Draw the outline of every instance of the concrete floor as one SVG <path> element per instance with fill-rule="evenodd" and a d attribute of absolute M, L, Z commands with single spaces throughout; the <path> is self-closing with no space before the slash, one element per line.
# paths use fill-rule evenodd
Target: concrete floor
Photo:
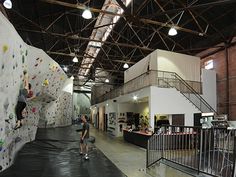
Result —
<path fill-rule="evenodd" d="M 79 145 L 80 133 L 75 131 L 81 127 L 75 124 L 74 126 L 52 129 L 39 129 L 37 135 L 37 139 L 33 142 L 26 144 L 22 150 L 19 153 L 13 166 L 0 174 L 1 177 L 10 177 L 14 176 L 21 177 L 25 177 L 29 176 L 34 177 L 51 177 L 58 176 L 65 177 L 70 176 L 77 177 L 95 177 L 93 176 L 101 177 L 120 177 L 124 176 L 131 177 L 151 177 L 146 172 L 146 150 L 132 144 L 125 142 L 122 137 L 118 138 L 111 137 L 104 132 L 99 131 L 92 126 L 90 126 L 90 136 L 94 136 L 96 139 L 94 145 L 90 145 L 90 153 L 89 151 L 90 161 L 85 161 L 79 154 Z"/>
<path fill-rule="evenodd" d="M 124 141 L 122 137 L 120 138 L 115 138 L 108 135 L 104 132 L 98 130 L 91 126 L 90 127 L 90 135 L 95 137 L 96 138 L 95 145 L 98 149 L 102 151 L 108 159 L 112 161 L 123 173 L 129 177 L 150 177 L 146 172 L 146 150 L 137 146 L 131 144 Z"/>
<path fill-rule="evenodd" d="M 0 177 L 125 177 L 127 176 L 120 171 L 100 150 L 93 145 L 90 145 L 89 160 L 85 160 L 79 153 L 79 144 L 80 136 L 78 132 L 76 132 L 75 126 L 70 126 L 68 127 L 59 128 L 43 129 L 38 129 L 37 133 L 37 137 L 35 141 L 26 144 L 19 152 L 16 158 L 14 163 L 11 167 L 4 171 L 0 173 Z"/>

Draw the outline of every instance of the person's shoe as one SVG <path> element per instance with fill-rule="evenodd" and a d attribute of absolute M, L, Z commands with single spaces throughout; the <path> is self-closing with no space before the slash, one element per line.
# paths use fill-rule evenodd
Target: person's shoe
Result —
<path fill-rule="evenodd" d="M 78 153 L 81 155 L 83 155 L 83 152 Z"/>
<path fill-rule="evenodd" d="M 85 160 L 88 160 L 89 159 L 88 154 L 84 154 L 86 155 L 84 156 Z"/>

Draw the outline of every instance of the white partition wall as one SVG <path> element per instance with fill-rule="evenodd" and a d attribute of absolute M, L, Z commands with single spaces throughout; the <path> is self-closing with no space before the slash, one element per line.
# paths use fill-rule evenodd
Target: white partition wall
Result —
<path fill-rule="evenodd" d="M 125 71 L 124 76 L 124 83 L 126 83 L 131 80 L 141 75 L 149 70 L 156 70 L 174 72 L 176 73 L 185 80 L 192 81 L 200 81 L 200 58 L 198 57 L 182 54 L 163 50 L 157 49 L 146 57 Z"/>
<path fill-rule="evenodd" d="M 193 114 L 196 113 L 201 112 L 192 104 L 179 92 L 176 89 L 172 88 L 160 88 L 153 86 L 151 86 L 151 96 L 149 99 L 149 107 L 152 123 L 151 121 L 151 126 L 155 125 L 154 124 L 154 115 L 157 114 L 185 114 L 185 125 L 188 126 L 193 126 Z"/>
<path fill-rule="evenodd" d="M 157 70 L 157 51 L 154 51 L 143 59 L 141 60 L 131 67 L 124 72 L 124 83 L 125 83 L 137 77 L 142 74 L 147 72 L 149 70 Z"/>
<path fill-rule="evenodd" d="M 181 77 L 185 80 L 192 81 L 200 81 L 200 58 L 198 57 L 182 54 L 168 51 L 158 49 L 157 52 L 157 69 L 163 71 L 168 71 L 177 73 Z"/>

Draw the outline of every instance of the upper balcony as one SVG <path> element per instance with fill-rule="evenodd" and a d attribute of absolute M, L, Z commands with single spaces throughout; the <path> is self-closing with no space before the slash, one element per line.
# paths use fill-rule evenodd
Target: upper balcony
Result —
<path fill-rule="evenodd" d="M 147 87 L 151 86 L 155 86 L 164 88 L 168 88 L 172 87 L 184 93 L 191 94 L 197 93 L 200 94 L 202 93 L 202 82 L 183 80 L 177 73 L 173 72 L 155 70 L 151 70 L 144 73 L 125 83 L 121 86 L 99 96 L 92 94 L 92 98 L 91 99 L 92 105 L 100 103 L 110 99 L 113 99 L 122 95 L 128 94 L 144 88 Z"/>

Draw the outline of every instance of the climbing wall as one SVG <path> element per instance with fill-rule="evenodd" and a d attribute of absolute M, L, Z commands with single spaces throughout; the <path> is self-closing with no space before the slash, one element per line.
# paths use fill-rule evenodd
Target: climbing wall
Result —
<path fill-rule="evenodd" d="M 27 45 L 22 40 L 8 20 L 0 13 L 0 171 L 5 169 L 11 165 L 14 159 L 16 152 L 27 142 L 34 140 L 38 126 L 39 119 L 45 116 L 45 120 L 53 122 L 55 126 L 69 125 L 71 122 L 71 100 L 72 98 L 70 94 L 63 91 L 62 90 L 67 77 L 59 65 L 54 61 L 45 53 L 41 50 Z M 23 77 L 23 71 L 27 69 L 29 76 L 29 82 L 31 83 L 33 91 L 37 98 L 27 102 L 27 107 L 23 114 L 25 118 L 23 125 L 20 129 L 14 130 L 16 119 L 15 108 L 20 87 L 22 85 Z M 48 112 L 52 112 L 52 114 L 47 114 Z"/>
<path fill-rule="evenodd" d="M 72 97 L 70 93 L 64 92 L 63 92 L 56 101 L 54 101 L 47 105 L 47 106 L 45 109 L 45 119 L 46 117 L 45 121 L 44 119 L 45 123 L 40 125 L 47 128 L 50 127 L 58 127 L 62 126 L 71 125 L 72 121 Z"/>

